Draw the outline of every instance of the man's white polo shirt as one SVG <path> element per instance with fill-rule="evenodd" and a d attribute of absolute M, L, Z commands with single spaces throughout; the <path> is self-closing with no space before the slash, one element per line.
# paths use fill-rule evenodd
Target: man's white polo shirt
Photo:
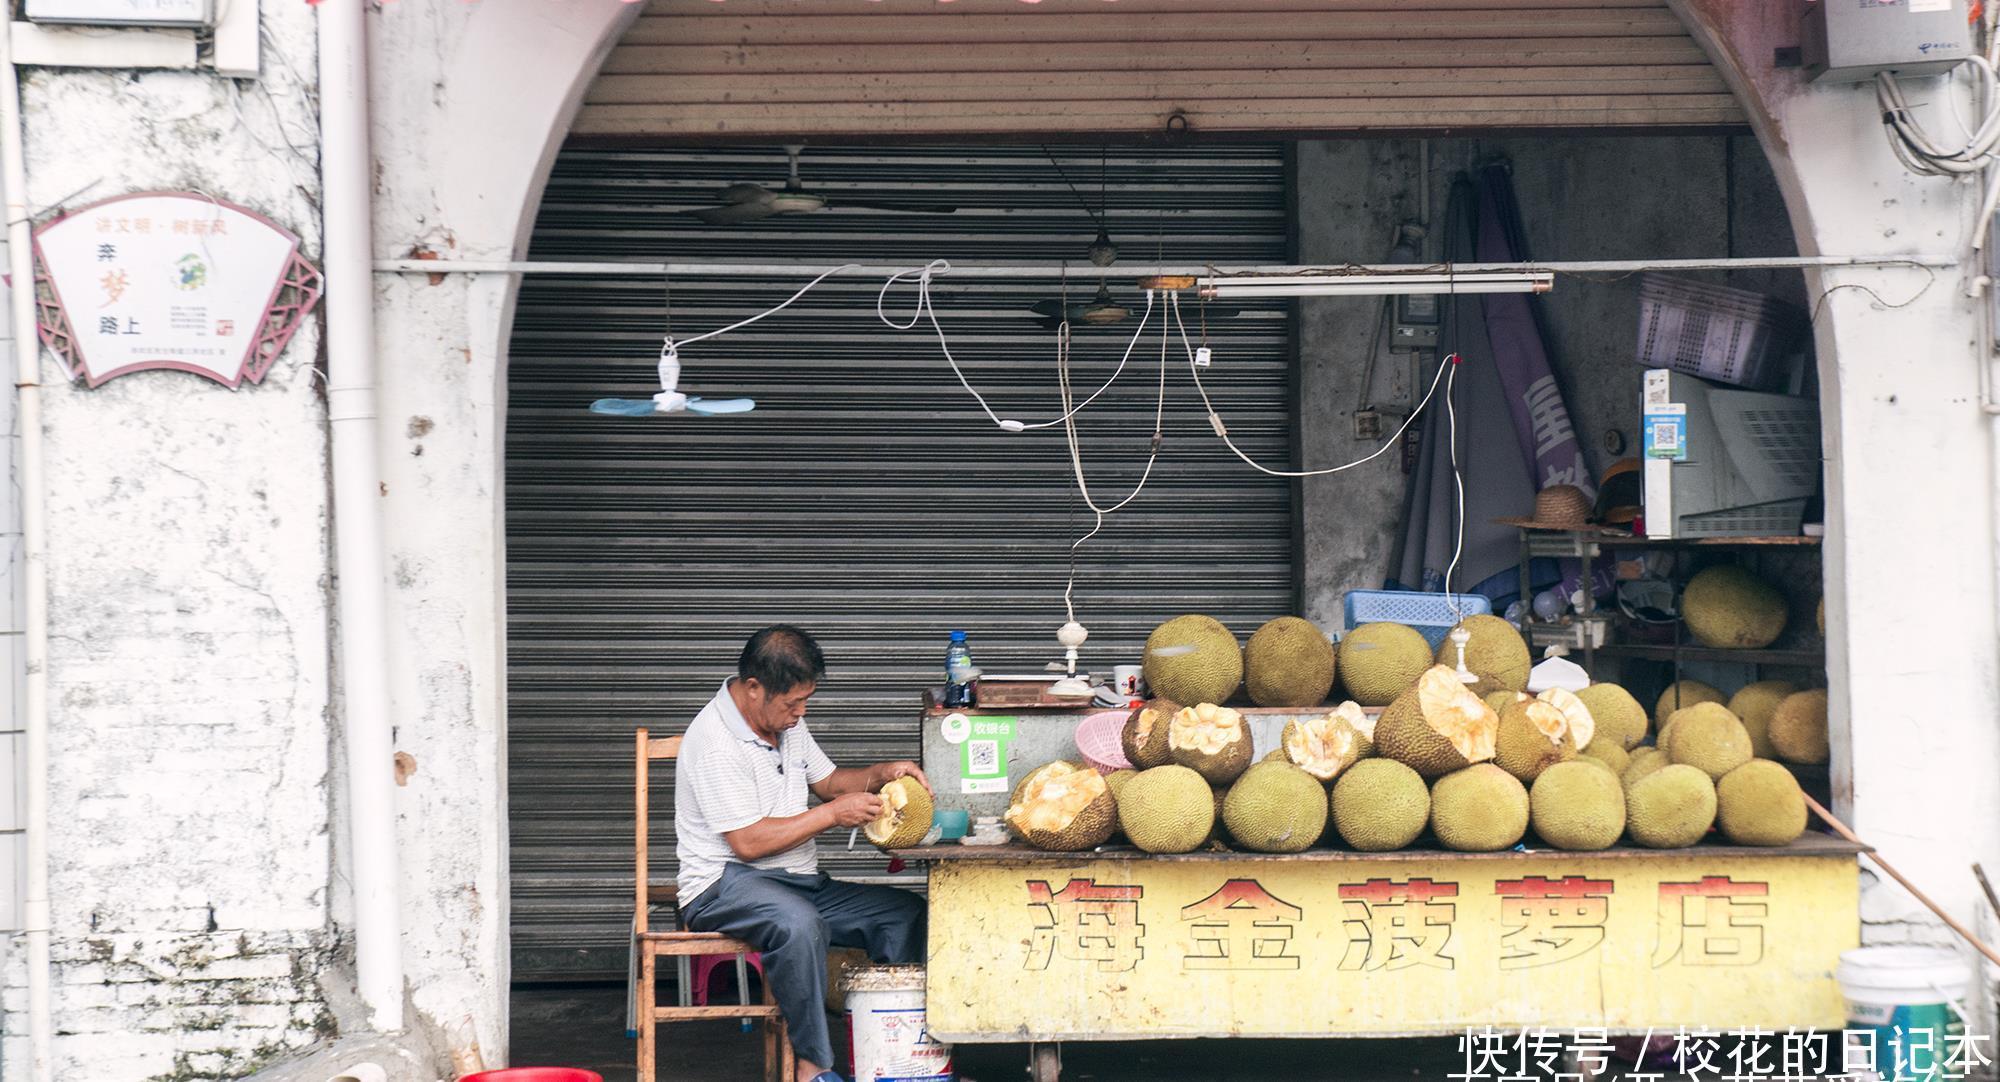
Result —
<path fill-rule="evenodd" d="M 835 767 L 801 722 L 783 733 L 776 748 L 754 735 L 730 695 L 727 682 L 693 720 L 686 731 L 675 769 L 675 821 L 679 903 L 686 907 L 721 877 L 725 864 L 738 860 L 723 835 L 770 817 L 790 817 L 807 811 L 809 787 L 833 773 Z M 752 867 L 810 874 L 817 870 L 816 842 L 811 838 L 789 849 L 749 863 Z"/>

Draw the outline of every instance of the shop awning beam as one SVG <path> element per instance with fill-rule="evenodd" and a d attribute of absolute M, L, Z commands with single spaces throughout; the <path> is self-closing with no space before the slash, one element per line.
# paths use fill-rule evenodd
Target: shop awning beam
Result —
<path fill-rule="evenodd" d="M 665 276 L 678 278 L 812 276 L 832 271 L 838 264 L 785 263 L 501 261 L 394 259 L 375 262 L 377 274 L 523 274 L 559 276 Z M 1454 273 L 1549 272 L 1560 274 L 1625 274 L 1649 271 L 1675 271 L 1873 267 L 1952 268 L 1962 263 L 1958 256 L 1937 254 L 1663 259 L 1536 262 L 1531 264 L 1453 263 Z M 1201 277 L 1267 275 L 1305 276 L 1361 273 L 1408 274 L 1420 268 L 1407 265 L 1259 266 L 1237 267 L 1134 263 L 1112 268 L 1021 263 L 955 264 L 938 276 L 945 280 L 990 279 L 1045 279 L 1069 273 L 1079 278 L 1135 279 L 1168 276 Z M 861 279 L 911 273 L 914 265 L 857 265 L 850 274 Z"/>

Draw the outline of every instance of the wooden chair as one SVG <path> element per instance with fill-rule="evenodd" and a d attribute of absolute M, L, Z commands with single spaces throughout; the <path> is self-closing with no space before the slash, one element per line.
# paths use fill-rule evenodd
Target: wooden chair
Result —
<path fill-rule="evenodd" d="M 682 740 L 680 736 L 653 738 L 643 727 L 635 732 L 635 893 L 634 940 L 637 962 L 636 984 L 639 1082 L 656 1082 L 657 1052 L 656 1030 L 658 1023 L 723 1018 L 763 1018 L 766 1082 L 792 1082 L 795 1059 L 783 1018 L 766 984 L 762 1003 L 749 1004 L 746 955 L 757 951 L 752 944 L 720 934 L 680 931 L 676 886 L 671 882 L 652 882 L 649 872 L 649 774 L 653 762 L 676 759 Z M 741 1004 L 692 1006 L 689 959 L 698 956 L 734 953 Z M 671 956 L 678 967 L 678 1005 L 657 1005 L 657 959 Z M 653 906 L 667 906 L 675 910 L 674 930 L 653 930 L 649 924 Z"/>

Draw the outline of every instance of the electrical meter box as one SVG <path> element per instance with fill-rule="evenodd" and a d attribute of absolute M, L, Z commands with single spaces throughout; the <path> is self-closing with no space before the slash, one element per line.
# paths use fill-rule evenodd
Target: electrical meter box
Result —
<path fill-rule="evenodd" d="M 1816 0 L 1807 4 L 1802 24 L 1802 56 L 1809 79 L 1828 82 L 1866 82 L 1885 70 L 1900 76 L 1941 75 L 1974 53 L 1967 0 Z"/>
<path fill-rule="evenodd" d="M 24 0 L 23 13 L 30 22 L 60 25 L 201 28 L 213 25 L 214 0 Z M 249 0 L 231 0 L 240 4 Z"/>

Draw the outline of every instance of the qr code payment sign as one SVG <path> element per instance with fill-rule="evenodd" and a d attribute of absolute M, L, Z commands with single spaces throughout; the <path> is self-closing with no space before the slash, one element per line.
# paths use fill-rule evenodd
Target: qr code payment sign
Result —
<path fill-rule="evenodd" d="M 989 740 L 974 740 L 968 743 L 967 754 L 968 774 L 974 776 L 989 776 L 999 772 L 999 745 L 997 741 Z"/>
<path fill-rule="evenodd" d="M 1653 445 L 1660 450 L 1674 450 L 1680 448 L 1680 430 L 1678 424 L 1670 421 L 1656 422 L 1653 426 Z"/>

